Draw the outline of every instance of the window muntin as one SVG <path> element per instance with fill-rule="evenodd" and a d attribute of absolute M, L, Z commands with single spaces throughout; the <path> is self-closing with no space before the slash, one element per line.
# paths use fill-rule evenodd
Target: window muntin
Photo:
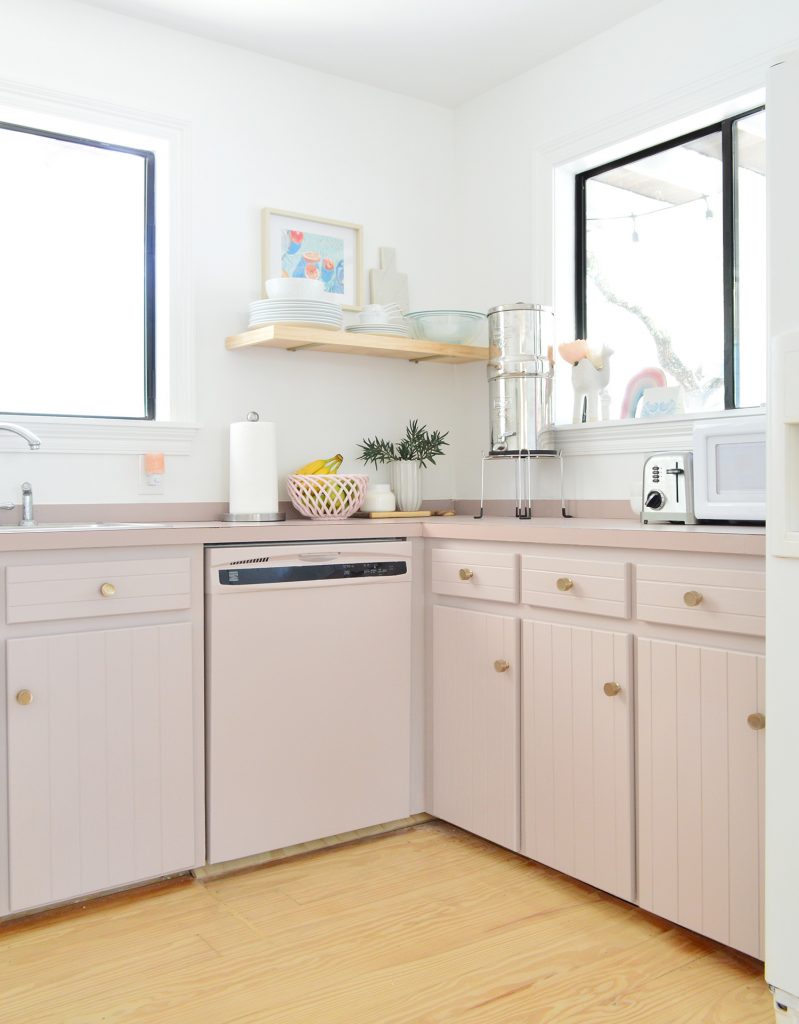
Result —
<path fill-rule="evenodd" d="M 742 115 L 583 173 L 576 176 L 576 323 L 578 336 L 587 337 L 592 348 L 612 348 L 610 419 L 627 418 L 635 376 L 652 367 L 664 375 L 667 386 L 679 385 L 685 412 L 710 412 L 738 406 L 760 405 L 765 399 L 765 307 L 762 263 L 765 244 L 764 180 L 764 116 L 762 110 Z M 746 154 L 745 164 L 736 175 L 736 154 Z M 744 287 L 739 294 L 737 283 L 740 273 Z"/>
<path fill-rule="evenodd" d="M 48 415 L 152 420 L 155 412 L 154 158 L 151 152 L 10 124 L 0 124 L 0 162 L 4 187 L 0 192 L 0 343 L 3 371 L 0 375 L 0 409 L 4 415 Z"/>

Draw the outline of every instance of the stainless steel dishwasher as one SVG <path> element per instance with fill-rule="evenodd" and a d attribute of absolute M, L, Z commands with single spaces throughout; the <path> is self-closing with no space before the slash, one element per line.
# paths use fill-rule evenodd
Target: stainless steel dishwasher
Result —
<path fill-rule="evenodd" d="M 411 543 L 371 540 L 324 543 L 213 546 L 206 550 L 208 860 L 213 864 L 406 817 L 410 812 Z"/>

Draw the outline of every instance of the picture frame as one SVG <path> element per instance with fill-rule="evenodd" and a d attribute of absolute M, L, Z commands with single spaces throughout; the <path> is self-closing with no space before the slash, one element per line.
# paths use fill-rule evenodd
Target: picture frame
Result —
<path fill-rule="evenodd" d="M 363 304 L 362 259 L 362 225 L 271 208 L 264 208 L 262 212 L 261 231 L 262 253 L 261 270 L 263 297 L 266 297 L 266 280 L 279 276 L 321 278 L 325 284 L 325 299 L 339 304 L 344 310 L 359 311 Z"/>

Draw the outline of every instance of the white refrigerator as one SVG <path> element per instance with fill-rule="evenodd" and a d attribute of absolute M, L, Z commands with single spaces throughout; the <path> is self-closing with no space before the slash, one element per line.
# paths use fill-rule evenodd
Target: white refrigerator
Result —
<path fill-rule="evenodd" d="M 788 57 L 770 70 L 767 86 L 767 184 L 768 192 L 769 344 L 766 673 L 766 898 L 765 917 L 766 979 L 774 991 L 777 1021 L 799 1022 L 799 54 Z"/>

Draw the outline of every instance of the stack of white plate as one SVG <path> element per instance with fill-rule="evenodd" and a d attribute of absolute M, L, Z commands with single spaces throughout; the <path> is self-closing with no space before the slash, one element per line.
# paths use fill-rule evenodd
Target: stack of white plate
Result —
<path fill-rule="evenodd" d="M 357 324 L 346 327 L 346 331 L 353 333 L 378 334 L 405 337 L 410 337 L 410 332 L 407 324 L 389 323 L 378 323 L 376 324 Z"/>
<path fill-rule="evenodd" d="M 345 330 L 354 333 L 363 333 L 380 334 L 409 337 L 411 332 L 399 306 L 393 302 L 385 305 L 375 304 L 368 305 L 360 315 L 360 323 L 349 326 Z"/>
<path fill-rule="evenodd" d="M 343 325 L 343 317 L 341 309 L 336 303 L 320 300 L 296 299 L 264 299 L 250 303 L 249 328 L 267 324 L 280 323 L 317 327 L 333 330 L 340 330 Z"/>

